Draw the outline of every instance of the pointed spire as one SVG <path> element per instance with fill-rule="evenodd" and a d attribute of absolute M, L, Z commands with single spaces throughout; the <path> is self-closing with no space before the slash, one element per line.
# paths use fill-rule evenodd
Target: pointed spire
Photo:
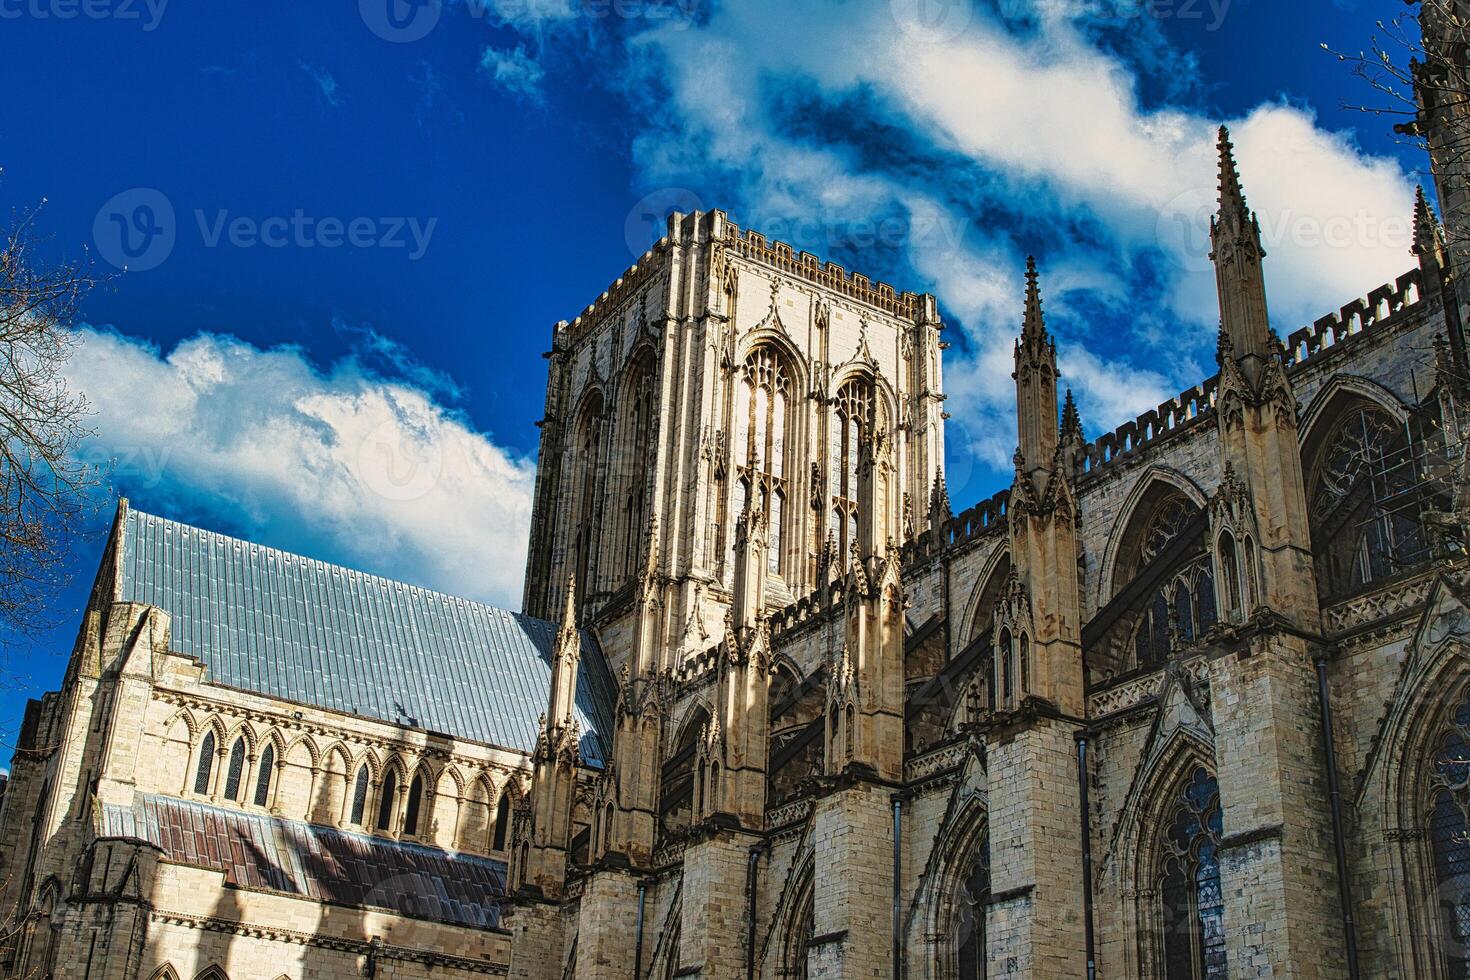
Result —
<path fill-rule="evenodd" d="M 1069 437 L 1084 438 L 1084 431 L 1072 389 L 1066 389 L 1060 432 L 1064 442 Z"/>
<path fill-rule="evenodd" d="M 931 518 L 937 523 L 941 523 L 952 516 L 952 511 L 943 470 L 942 468 L 936 468 L 935 478 L 931 489 L 930 504 Z"/>
<path fill-rule="evenodd" d="M 1439 258 L 1443 251 L 1444 243 L 1442 229 L 1422 186 L 1417 187 L 1414 217 L 1414 243 L 1411 253 L 1417 256 Z"/>
<path fill-rule="evenodd" d="M 1237 215 L 1249 220 L 1250 213 L 1246 202 L 1234 153 L 1234 147 L 1228 127 L 1222 125 L 1219 130 L 1219 190 L 1220 216 Z"/>
<path fill-rule="evenodd" d="M 1037 264 L 1034 256 L 1028 256 L 1026 276 L 1026 298 L 1022 337 L 1023 342 L 1046 335 L 1045 322 Z"/>
<path fill-rule="evenodd" d="M 566 593 L 563 616 L 561 623 L 561 637 L 565 638 L 569 633 L 574 635 L 578 633 L 577 616 L 576 577 L 573 575 L 569 577 Z"/>

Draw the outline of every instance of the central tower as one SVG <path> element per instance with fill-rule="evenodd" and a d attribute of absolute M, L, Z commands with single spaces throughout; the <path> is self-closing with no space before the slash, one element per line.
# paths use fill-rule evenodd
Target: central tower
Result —
<path fill-rule="evenodd" d="M 873 434 L 892 448 L 892 462 L 875 497 L 881 537 L 901 541 L 911 533 L 943 459 L 940 322 L 932 296 L 903 293 L 732 224 L 722 211 L 670 216 L 667 234 L 578 318 L 554 327 L 524 601 L 526 612 L 545 619 L 558 615 L 568 579 L 578 581 L 581 622 L 596 628 L 612 665 L 669 670 L 720 642 L 735 583 L 736 527 L 745 512 L 758 512 L 767 537 L 762 612 L 806 595 L 830 577 L 844 576 L 863 524 L 859 491 L 860 445 Z M 652 571 L 660 620 L 652 631 L 639 613 Z M 654 648 L 633 656 L 639 636 Z"/>

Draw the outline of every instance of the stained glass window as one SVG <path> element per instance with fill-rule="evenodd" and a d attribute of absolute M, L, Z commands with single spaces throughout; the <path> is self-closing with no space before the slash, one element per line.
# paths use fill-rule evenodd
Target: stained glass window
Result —
<path fill-rule="evenodd" d="M 240 794 L 246 751 L 245 741 L 242 736 L 236 740 L 232 749 L 228 763 L 226 782 L 224 793 L 225 798 L 232 801 L 237 801 Z"/>
<path fill-rule="evenodd" d="M 391 829 L 394 804 L 398 786 L 396 771 L 390 769 L 384 779 L 381 790 L 376 824 L 378 830 L 387 831 Z"/>
<path fill-rule="evenodd" d="M 1133 647 L 1136 666 L 1153 666 L 1162 663 L 1172 651 L 1176 636 L 1181 642 L 1193 641 L 1217 622 L 1213 564 L 1201 538 L 1198 551 L 1182 563 L 1143 604 L 1135 630 Z M 1174 496 L 1159 506 L 1144 532 L 1138 563 L 1139 571 L 1148 569 L 1169 550 L 1200 511 L 1183 496 Z"/>
<path fill-rule="evenodd" d="M 497 806 L 494 828 L 492 849 L 496 851 L 502 851 L 506 849 L 510 820 L 510 807 L 508 793 L 502 791 Z"/>
<path fill-rule="evenodd" d="M 1449 976 L 1461 980 L 1470 979 L 1470 821 L 1466 818 L 1470 805 L 1470 692 L 1466 692 L 1438 746 L 1430 777 L 1432 790 L 1429 826 L 1443 947 Z"/>
<path fill-rule="evenodd" d="M 1317 569 L 1325 595 L 1343 594 L 1393 575 L 1430 557 L 1430 544 L 1419 517 L 1426 507 L 1425 486 L 1411 445 L 1410 428 L 1376 406 L 1361 405 L 1338 421 L 1326 438 L 1317 463 L 1311 499 L 1312 531 Z"/>
<path fill-rule="evenodd" d="M 986 908 L 990 894 L 989 844 L 987 837 L 982 842 L 966 877 L 962 882 L 956 905 L 954 935 L 957 951 L 957 964 L 958 980 L 983 980 L 987 975 L 987 951 L 985 925 Z"/>
<path fill-rule="evenodd" d="M 213 731 L 209 731 L 205 735 L 200 748 L 195 779 L 194 792 L 198 795 L 205 795 L 209 794 L 215 750 L 215 739 Z"/>
<path fill-rule="evenodd" d="M 260 760 L 253 802 L 257 806 L 263 807 L 267 805 L 269 796 L 272 774 L 275 764 L 275 752 L 273 744 L 268 742 Z"/>
<path fill-rule="evenodd" d="M 1224 904 L 1217 853 L 1223 832 L 1217 780 L 1202 768 L 1195 768 L 1166 826 L 1165 851 L 1160 889 L 1163 933 L 1164 974 L 1166 980 L 1224 980 L 1228 977 L 1224 931 Z"/>
<path fill-rule="evenodd" d="M 363 825 L 370 779 L 369 767 L 364 764 L 359 769 L 355 780 L 350 815 L 350 822 L 354 825 L 359 826 Z"/>
<path fill-rule="evenodd" d="M 423 792 L 423 783 L 421 775 L 416 775 L 411 783 L 406 808 L 403 832 L 408 835 L 415 835 L 419 833 L 419 818 Z"/>

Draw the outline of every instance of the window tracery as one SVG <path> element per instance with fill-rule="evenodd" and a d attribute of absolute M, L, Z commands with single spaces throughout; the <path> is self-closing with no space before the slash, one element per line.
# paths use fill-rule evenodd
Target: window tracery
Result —
<path fill-rule="evenodd" d="M 741 373 L 735 421 L 736 486 L 734 516 L 744 512 L 748 501 L 765 515 L 769 529 L 769 569 L 780 575 L 782 550 L 787 526 L 789 495 L 787 441 L 792 384 L 783 362 L 772 347 L 761 347 L 749 356 Z"/>
<path fill-rule="evenodd" d="M 1159 886 L 1161 909 L 1163 976 L 1171 980 L 1228 980 L 1224 931 L 1224 901 L 1221 883 L 1218 852 L 1223 832 L 1218 783 L 1203 767 L 1196 767 L 1183 789 L 1165 826 Z"/>
<path fill-rule="evenodd" d="M 988 835 L 982 839 L 966 876 L 962 879 L 956 901 L 953 932 L 956 952 L 957 980 L 984 980 L 987 976 L 987 951 L 985 919 L 990 896 L 990 863 Z"/>
<path fill-rule="evenodd" d="M 1215 625 L 1218 619 L 1213 562 L 1201 543 L 1199 553 L 1188 559 L 1154 591 L 1144 603 L 1134 635 L 1133 650 L 1136 666 L 1153 666 L 1164 662 L 1179 641 L 1191 641 Z M 1142 536 L 1138 566 L 1140 570 L 1148 568 L 1170 550 L 1198 514 L 1198 509 L 1183 496 L 1174 496 L 1157 508 Z"/>
<path fill-rule="evenodd" d="M 1430 794 L 1428 812 L 1428 825 L 1440 922 L 1440 940 L 1448 977 L 1470 978 L 1470 689 L 1466 689 L 1442 735 L 1430 766 Z"/>
<path fill-rule="evenodd" d="M 836 398 L 831 443 L 831 490 L 830 531 L 836 542 L 838 556 L 847 556 L 857 538 L 858 518 L 858 477 L 860 448 L 869 428 L 875 421 L 875 396 L 872 383 L 865 378 L 855 378 L 842 385 Z"/>
<path fill-rule="evenodd" d="M 627 418 L 631 430 L 627 440 L 629 475 L 623 505 L 624 515 L 623 577 L 631 578 L 640 571 L 643 539 L 649 519 L 647 475 L 652 469 L 651 451 L 654 404 L 654 382 L 651 364 L 642 363 L 634 371 Z"/>
<path fill-rule="evenodd" d="M 601 455 L 603 400 L 601 393 L 594 391 L 588 398 L 580 419 L 575 445 L 578 455 L 578 477 L 575 502 L 574 558 L 576 578 L 584 590 L 584 597 L 592 594 L 594 590 L 590 574 L 597 535 L 598 475 Z"/>
<path fill-rule="evenodd" d="M 1419 516 L 1426 507 L 1420 461 L 1416 457 L 1412 428 L 1375 405 L 1363 403 L 1346 413 L 1327 434 L 1319 454 L 1311 499 L 1312 533 L 1321 587 L 1325 595 L 1342 595 L 1393 575 L 1430 557 L 1430 544 Z"/>

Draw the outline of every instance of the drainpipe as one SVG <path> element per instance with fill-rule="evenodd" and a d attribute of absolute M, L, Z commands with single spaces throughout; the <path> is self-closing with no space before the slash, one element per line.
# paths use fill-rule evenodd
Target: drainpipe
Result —
<path fill-rule="evenodd" d="M 892 975 L 895 980 L 901 980 L 903 972 L 903 946 L 901 933 L 902 877 L 902 800 L 896 794 L 892 800 L 893 808 L 892 823 L 893 839 L 892 931 L 892 950 L 893 962 Z"/>
<path fill-rule="evenodd" d="M 756 953 L 755 948 L 757 909 L 757 868 L 761 853 L 768 846 L 766 841 L 749 846 L 746 885 L 747 914 L 746 919 L 746 954 L 747 980 L 755 980 Z"/>
<path fill-rule="evenodd" d="M 1095 937 L 1093 896 L 1092 891 L 1092 860 L 1088 768 L 1088 729 L 1076 733 L 1081 820 L 1082 861 L 1083 867 L 1082 881 L 1087 975 L 1088 980 L 1096 980 Z"/>
<path fill-rule="evenodd" d="M 1360 972 L 1343 820 L 1341 796 L 1336 763 L 1333 721 L 1325 657 L 1319 656 L 1315 662 L 1317 676 L 1325 758 L 1325 770 L 1329 791 L 1342 919 L 1350 980 L 1359 980 Z"/>
<path fill-rule="evenodd" d="M 638 896 L 637 919 L 635 941 L 634 980 L 638 980 L 642 973 L 643 936 L 644 930 L 646 895 L 647 885 L 645 880 L 639 880 L 638 885 Z"/>

